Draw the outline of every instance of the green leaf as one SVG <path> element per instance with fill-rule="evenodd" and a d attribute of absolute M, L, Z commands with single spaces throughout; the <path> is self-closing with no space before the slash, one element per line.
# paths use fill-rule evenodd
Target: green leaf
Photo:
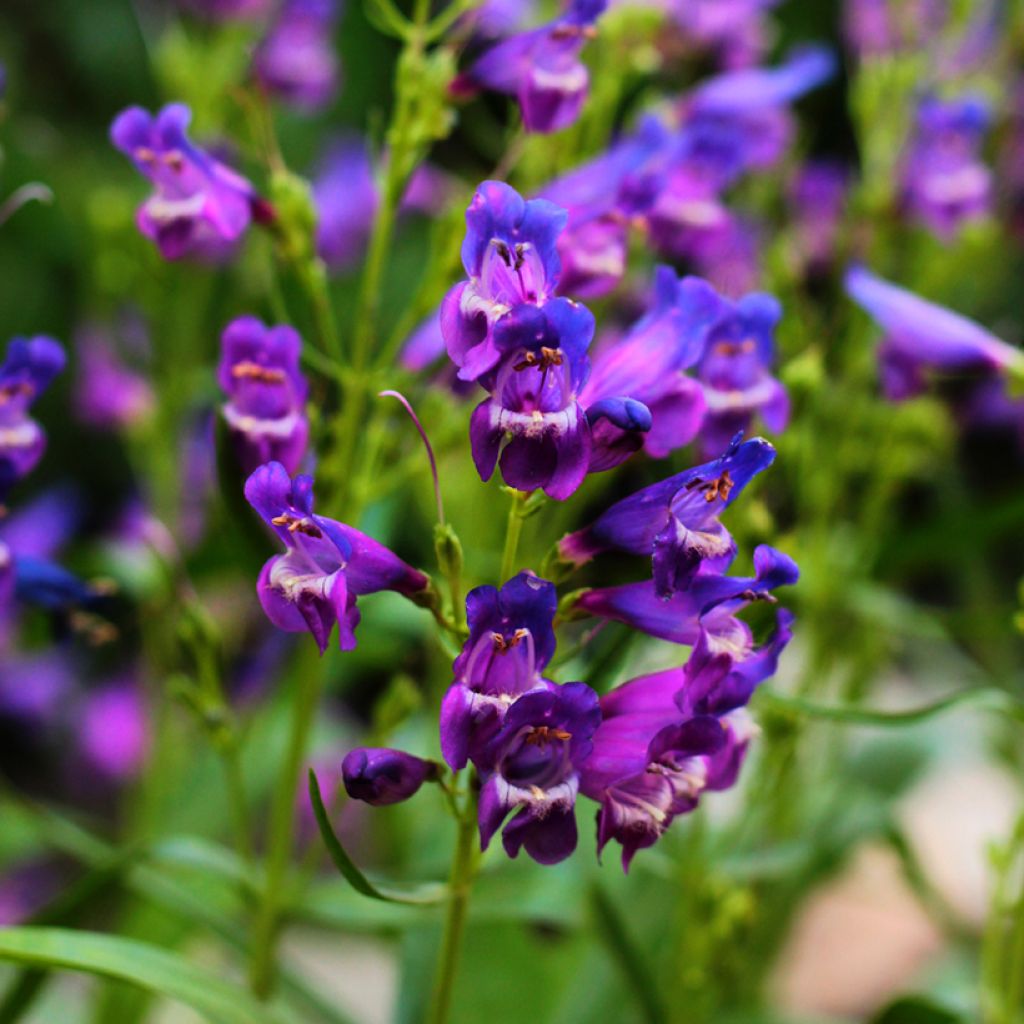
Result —
<path fill-rule="evenodd" d="M 1006 715 L 1024 722 L 1024 703 L 1006 691 L 994 688 L 976 688 L 955 693 L 930 704 L 907 710 L 887 712 L 851 705 L 823 705 L 797 697 L 784 696 L 765 688 L 758 692 L 758 702 L 770 710 L 844 724 L 883 727 L 907 725 L 925 721 L 955 707 L 970 706 Z"/>
<path fill-rule="evenodd" d="M 127 982 L 188 1005 L 214 1024 L 289 1024 L 297 1019 L 277 1008 L 264 1006 L 243 990 L 171 953 L 141 942 L 98 933 L 59 928 L 22 927 L 0 930 L 0 959 L 30 966 L 78 971 Z"/>
<path fill-rule="evenodd" d="M 871 1024 L 965 1024 L 965 1018 L 925 997 L 912 996 L 901 998 L 884 1009 L 872 1019 Z"/>
<path fill-rule="evenodd" d="M 358 868 L 341 845 L 330 823 L 315 773 L 309 770 L 309 794 L 320 833 L 334 864 L 355 890 L 370 898 L 389 902 L 423 906 L 435 905 L 446 900 L 448 887 L 442 882 L 401 890 L 372 883 Z"/>

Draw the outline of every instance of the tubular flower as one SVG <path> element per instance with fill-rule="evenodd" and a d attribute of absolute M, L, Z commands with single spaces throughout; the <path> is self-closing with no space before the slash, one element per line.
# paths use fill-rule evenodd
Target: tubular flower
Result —
<path fill-rule="evenodd" d="M 579 767 L 591 752 L 594 733 L 601 720 L 597 694 L 583 683 L 569 683 L 525 694 L 508 709 L 500 727 L 485 748 L 482 759 L 483 784 L 480 795 L 479 820 L 481 847 L 485 850 L 496 831 L 511 812 L 516 812 L 503 831 L 503 845 L 508 856 L 515 857 L 523 846 L 532 858 L 542 864 L 554 864 L 568 857 L 576 847 L 577 831 L 573 810 L 579 787 Z"/>
<path fill-rule="evenodd" d="M 651 309 L 639 319 L 622 339 L 605 347 L 596 357 L 591 375 L 580 395 L 581 401 L 588 407 L 616 396 L 629 396 L 646 407 L 651 417 L 650 429 L 646 433 L 636 434 L 634 448 L 642 445 L 649 456 L 661 458 L 692 440 L 700 426 L 704 411 L 704 399 L 700 385 L 682 372 L 697 363 L 704 349 L 708 329 L 722 312 L 725 303 L 706 282 L 694 277 L 678 279 L 670 267 L 661 266 L 656 269 L 654 298 Z M 606 445 L 621 438 L 608 439 Z"/>
<path fill-rule="evenodd" d="M 360 618 L 355 597 L 388 589 L 413 599 L 428 587 L 429 579 L 376 541 L 347 525 L 313 514 L 313 479 L 303 475 L 291 480 L 285 467 L 276 461 L 258 468 L 245 483 L 245 497 L 284 543 L 286 553 L 269 558 L 260 574 L 257 590 L 264 611 L 275 626 L 289 632 L 309 631 L 323 654 L 336 622 L 341 650 L 355 648 L 354 630 Z"/>
<path fill-rule="evenodd" d="M 192 255 L 201 259 L 220 260 L 229 255 L 251 222 L 257 195 L 249 182 L 191 143 L 186 134 L 192 111 L 184 104 L 169 104 L 155 116 L 138 107 L 127 108 L 114 120 L 110 134 L 114 146 L 130 158 L 140 172 L 154 184 L 155 192 L 138 209 L 137 223 L 142 233 L 154 241 L 164 258 L 171 261 Z"/>
<path fill-rule="evenodd" d="M 370 154 L 363 139 L 349 135 L 332 144 L 317 169 L 313 185 L 313 194 L 317 212 L 316 245 L 318 254 L 331 269 L 338 270 L 350 266 L 361 256 L 370 233 L 378 204 L 378 199 Z"/>
<path fill-rule="evenodd" d="M 591 526 L 563 537 L 557 548 L 561 559 L 573 565 L 581 565 L 602 551 L 614 549 L 651 557 L 656 594 L 664 598 L 688 585 L 698 570 L 725 569 L 737 550 L 731 536 L 719 520 L 722 513 L 736 499 L 752 478 L 773 463 L 776 449 L 760 437 L 743 443 L 737 437 L 724 454 L 715 460 L 667 478 L 612 505 Z"/>
<path fill-rule="evenodd" d="M 16 337 L 10 341 L 4 362 L 0 366 L 0 502 L 11 487 L 31 471 L 42 457 L 46 444 L 44 431 L 28 414 L 30 406 L 65 366 L 65 352 L 58 342 L 45 335 L 29 338 Z"/>
<path fill-rule="evenodd" d="M 475 87 L 487 88 L 515 97 L 520 107 L 524 126 L 528 132 L 549 133 L 566 128 L 577 119 L 589 89 L 589 73 L 579 57 L 586 39 L 594 33 L 594 24 L 607 5 L 607 0 L 572 0 L 565 14 L 547 25 L 508 37 L 484 53 L 454 85 L 457 92 L 471 91 Z"/>
<path fill-rule="evenodd" d="M 153 390 L 147 378 L 123 361 L 112 337 L 100 328 L 90 327 L 80 332 L 75 339 L 80 371 L 75 383 L 74 399 L 76 412 L 81 421 L 96 428 L 109 430 L 128 429 L 149 417 L 155 404 Z"/>
<path fill-rule="evenodd" d="M 315 111 L 329 104 L 338 90 L 340 71 L 338 58 L 331 45 L 331 33 L 338 13 L 336 0 L 286 0 L 273 24 L 254 54 L 254 73 L 267 92 L 300 109 Z"/>
<path fill-rule="evenodd" d="M 877 322 L 884 332 L 879 354 L 883 390 L 892 400 L 902 400 L 920 393 L 926 385 L 925 371 L 1003 373 L 1011 369 L 1019 373 L 1024 365 L 1024 354 L 999 339 L 976 323 L 884 280 L 859 267 L 853 267 L 846 274 L 845 285 L 848 295 Z"/>
<path fill-rule="evenodd" d="M 241 317 L 231 322 L 223 331 L 221 360 L 218 370 L 218 382 L 229 399 L 222 409 L 243 471 L 248 474 L 264 463 L 274 461 L 282 463 L 288 473 L 295 473 L 305 454 L 309 430 L 304 405 L 307 393 L 307 383 L 299 368 L 301 338 L 292 327 L 285 325 L 268 327 L 255 317 Z"/>
<path fill-rule="evenodd" d="M 444 300 L 441 316 L 442 330 L 450 358 L 459 368 L 459 379 L 473 381 L 493 370 L 505 352 L 494 340 L 494 326 L 511 312 L 525 306 L 543 307 L 553 295 L 561 269 L 555 242 L 566 224 L 567 212 L 544 200 L 525 201 L 513 188 L 501 182 L 487 181 L 479 186 L 466 212 L 467 233 L 462 246 L 462 261 L 470 280 L 454 287 Z M 512 329 L 504 333 L 504 346 L 516 347 L 521 340 Z"/>
<path fill-rule="evenodd" d="M 979 218 L 989 212 L 993 199 L 992 173 L 982 160 L 980 152 L 991 118 L 987 103 L 978 97 L 964 97 L 950 102 L 927 96 L 920 102 L 916 117 L 916 129 L 903 170 L 902 194 L 904 203 L 909 213 L 941 238 L 950 240 L 965 222 Z"/>
<path fill-rule="evenodd" d="M 471 417 L 470 434 L 474 462 L 482 479 L 489 479 L 500 459 L 500 470 L 507 485 L 526 492 L 541 488 L 550 497 L 563 501 L 577 489 L 589 470 L 592 446 L 590 426 L 577 397 L 590 371 L 586 352 L 595 325 L 588 309 L 563 297 L 549 301 L 542 309 L 523 305 L 499 321 L 494 332 L 495 345 L 508 353 L 489 382 L 490 397 L 479 404 Z"/>
<path fill-rule="evenodd" d="M 752 648 L 752 636 L 746 624 L 735 614 L 752 601 L 764 600 L 774 603 L 773 589 L 796 583 L 799 573 L 796 564 L 786 555 L 766 545 L 761 545 L 754 552 L 755 577 L 728 577 L 712 571 L 696 573 L 685 590 L 676 592 L 667 600 L 659 596 L 655 585 L 650 581 L 584 591 L 576 601 L 576 608 L 593 615 L 618 621 L 655 637 L 685 645 L 695 645 L 704 632 L 710 649 L 744 657 Z"/>
<path fill-rule="evenodd" d="M 376 806 L 383 806 L 398 803 L 408 799 L 420 789 L 424 782 L 435 780 L 438 776 L 439 766 L 435 763 L 392 748 L 358 748 L 346 754 L 342 766 L 342 773 L 345 789 L 350 797 Z"/>
<path fill-rule="evenodd" d="M 536 690 L 544 691 L 553 686 L 541 677 L 554 652 L 556 643 L 553 624 L 558 598 L 553 584 L 524 571 L 500 587 L 479 586 L 468 594 L 466 604 L 469 637 L 453 665 L 455 680 L 443 699 L 440 722 L 441 747 L 445 760 L 454 771 L 462 769 L 469 759 L 483 764 L 483 747 L 499 728 L 509 707 L 524 694 Z"/>
<path fill-rule="evenodd" d="M 781 316 L 781 307 L 777 299 L 764 293 L 751 293 L 735 302 L 724 303 L 724 313 L 708 331 L 707 345 L 696 372 L 702 387 L 706 406 L 706 414 L 701 430 L 702 448 L 707 453 L 721 450 L 737 432 L 748 430 L 755 415 L 773 432 L 782 432 L 789 419 L 789 402 L 784 386 L 769 372 L 775 358 L 774 331 Z"/>

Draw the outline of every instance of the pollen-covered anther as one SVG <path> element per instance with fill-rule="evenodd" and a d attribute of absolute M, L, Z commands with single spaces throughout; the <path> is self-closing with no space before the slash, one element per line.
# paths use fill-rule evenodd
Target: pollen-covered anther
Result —
<path fill-rule="evenodd" d="M 744 600 L 749 602 L 758 601 L 763 601 L 773 605 L 778 602 L 778 598 L 774 595 L 766 591 L 758 591 L 751 589 L 747 589 L 741 593 L 740 597 Z"/>
<path fill-rule="evenodd" d="M 179 173 L 184 169 L 185 163 L 183 154 L 177 150 L 171 150 L 162 155 L 163 162 L 172 170 Z"/>
<path fill-rule="evenodd" d="M 515 371 L 521 371 L 533 367 L 544 370 L 554 366 L 562 366 L 564 359 L 561 349 L 546 347 L 541 347 L 539 354 L 534 352 L 527 351 L 520 362 L 514 365 Z"/>
<path fill-rule="evenodd" d="M 287 379 L 284 371 L 278 368 L 268 367 L 249 361 L 243 361 L 232 366 L 231 373 L 233 378 L 254 380 L 262 383 L 275 384 L 282 383 Z"/>
<path fill-rule="evenodd" d="M 156 159 L 156 154 L 150 147 L 138 147 L 134 152 L 134 154 L 138 160 L 144 163 L 153 163 Z"/>
<path fill-rule="evenodd" d="M 743 354 L 747 354 L 755 350 L 756 344 L 753 339 L 748 338 L 738 342 L 730 341 L 720 341 L 714 347 L 715 354 L 725 356 L 733 356 Z"/>
<path fill-rule="evenodd" d="M 273 525 L 286 527 L 290 533 L 300 533 L 314 538 L 318 538 L 322 537 L 322 531 L 314 524 L 289 513 L 284 513 L 273 518 L 271 521 Z"/>
<path fill-rule="evenodd" d="M 515 647 L 529 635 L 529 631 L 524 628 L 519 628 L 508 638 L 498 632 L 493 632 L 491 635 L 493 644 L 495 648 L 499 653 L 503 653 Z"/>
<path fill-rule="evenodd" d="M 512 267 L 513 263 L 511 251 L 506 243 L 498 239 L 493 239 L 492 242 L 499 256 L 507 266 Z"/>
<path fill-rule="evenodd" d="M 709 503 L 719 498 L 726 502 L 734 485 L 729 472 L 725 471 L 719 477 L 705 485 L 705 500 Z"/>
<path fill-rule="evenodd" d="M 571 733 L 561 728 L 545 726 L 534 727 L 526 736 L 526 742 L 535 745 L 545 745 L 550 742 L 559 741 L 566 741 L 571 739 Z"/>
<path fill-rule="evenodd" d="M 0 386 L 0 404 L 6 402 L 23 395 L 30 398 L 34 396 L 35 390 L 31 383 L 27 381 L 16 381 Z"/>

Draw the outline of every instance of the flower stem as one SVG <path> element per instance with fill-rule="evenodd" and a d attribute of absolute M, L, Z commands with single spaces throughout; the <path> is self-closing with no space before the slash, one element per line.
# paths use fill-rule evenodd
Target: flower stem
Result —
<path fill-rule="evenodd" d="M 270 997 L 273 988 L 276 946 L 288 866 L 294 839 L 296 793 L 315 713 L 319 700 L 323 676 L 322 665 L 306 672 L 302 667 L 297 673 L 291 728 L 285 762 L 278 775 L 272 801 L 268 854 L 263 895 L 254 924 L 254 936 L 250 965 L 250 985 L 254 994 L 263 999 Z"/>
<path fill-rule="evenodd" d="M 471 780 L 470 791 L 458 823 L 455 852 L 449 882 L 450 893 L 441 949 L 431 1003 L 426 1020 L 428 1024 L 446 1024 L 449 1017 L 454 983 L 457 972 L 471 889 L 473 884 L 478 856 L 476 837 L 477 798 L 475 790 L 475 780 Z"/>
<path fill-rule="evenodd" d="M 505 541 L 499 583 L 502 584 L 511 578 L 515 565 L 520 537 L 522 529 L 524 505 L 529 495 L 515 489 L 512 493 L 512 502 L 509 511 Z"/>

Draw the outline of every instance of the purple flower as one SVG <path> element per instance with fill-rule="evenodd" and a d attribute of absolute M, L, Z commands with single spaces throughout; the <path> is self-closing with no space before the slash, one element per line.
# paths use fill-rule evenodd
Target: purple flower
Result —
<path fill-rule="evenodd" d="M 154 117 L 140 107 L 127 108 L 114 120 L 110 134 L 113 144 L 132 160 L 138 170 L 154 184 L 155 192 L 139 208 L 136 221 L 142 233 L 154 241 L 165 259 L 174 260 L 189 256 L 218 261 L 229 255 L 249 225 L 257 197 L 249 182 L 191 143 L 186 132 L 192 113 L 184 104 L 170 104 Z"/>
<path fill-rule="evenodd" d="M 844 164 L 828 160 L 812 160 L 804 164 L 790 185 L 788 199 L 794 226 L 799 257 L 805 271 L 812 274 L 820 273 L 828 269 L 834 261 L 839 232 L 849 189 L 850 172 Z"/>
<path fill-rule="evenodd" d="M 470 758 L 479 765 L 483 763 L 483 748 L 500 726 L 509 707 L 525 693 L 549 689 L 552 684 L 542 679 L 542 672 L 553 656 L 556 642 L 552 624 L 558 604 L 554 584 L 523 571 L 498 589 L 490 586 L 477 587 L 467 595 L 466 605 L 469 636 L 453 667 L 455 681 L 443 699 L 440 722 L 442 754 L 452 770 L 459 771 Z"/>
<path fill-rule="evenodd" d="M 5 359 L 0 366 L 0 502 L 14 484 L 30 472 L 40 460 L 45 449 L 46 439 L 42 429 L 28 414 L 29 407 L 65 366 L 65 352 L 58 342 L 46 336 L 36 336 L 31 338 L 16 337 L 9 342 Z"/>
<path fill-rule="evenodd" d="M 673 16 L 687 36 L 703 48 L 716 54 L 721 65 L 730 69 L 746 67 L 756 62 L 766 50 L 768 32 L 762 13 L 778 4 L 779 0 L 673 0 L 670 4 Z"/>
<path fill-rule="evenodd" d="M 596 693 L 583 683 L 571 683 L 525 694 L 510 706 L 499 728 L 484 750 L 482 760 L 483 783 L 480 796 L 479 817 L 481 848 L 486 849 L 495 832 L 510 813 L 515 813 L 502 832 L 505 853 L 515 858 L 523 846 L 532 858 L 542 864 L 555 864 L 572 854 L 578 839 L 573 809 L 579 786 L 579 768 L 591 752 L 593 735 L 602 718 Z"/>
<path fill-rule="evenodd" d="M 589 73 L 579 57 L 587 37 L 593 34 L 593 25 L 607 5 L 607 0 L 572 0 L 565 14 L 547 25 L 508 37 L 484 53 L 454 85 L 455 91 L 466 91 L 473 86 L 488 88 L 515 97 L 519 104 L 525 129 L 530 132 L 548 133 L 566 128 L 577 119 L 589 89 Z"/>
<path fill-rule="evenodd" d="M 651 557 L 655 591 L 662 598 L 687 587 L 699 569 L 726 569 L 737 551 L 731 535 L 720 522 L 720 515 L 735 500 L 752 478 L 773 463 L 776 450 L 760 437 L 743 443 L 737 438 L 724 454 L 713 461 L 675 475 L 639 491 L 609 507 L 591 526 L 563 537 L 558 546 L 561 559 L 578 566 L 603 551 L 614 549 Z"/>
<path fill-rule="evenodd" d="M 594 320 L 588 309 L 567 299 L 560 298 L 549 301 L 542 309 L 524 304 L 501 319 L 493 331 L 495 347 L 508 353 L 489 381 L 490 397 L 479 404 L 471 416 L 470 435 L 474 462 L 482 480 L 489 480 L 498 462 L 506 485 L 525 491 L 540 489 L 556 500 L 565 500 L 580 486 L 589 469 L 592 448 L 590 426 L 577 397 L 590 371 L 586 351 L 592 336 Z"/>
<path fill-rule="evenodd" d="M 722 450 L 737 432 L 748 430 L 756 414 L 772 432 L 781 432 L 789 420 L 789 402 L 784 386 L 769 372 L 775 358 L 774 331 L 782 312 L 778 300 L 767 294 L 751 293 L 735 302 L 723 302 L 724 312 L 708 331 L 706 348 L 697 368 L 697 376 L 703 389 L 706 413 L 701 430 L 702 451 L 709 453 Z"/>
<path fill-rule="evenodd" d="M 909 213 L 943 239 L 951 239 L 965 222 L 979 218 L 989 212 L 992 202 L 992 173 L 981 159 L 980 152 L 990 121 L 988 103 L 977 97 L 965 97 L 950 101 L 926 96 L 918 106 L 916 129 L 902 172 L 902 199 Z"/>
<path fill-rule="evenodd" d="M 893 53 L 908 48 L 925 49 L 944 28 L 948 18 L 948 4 L 943 0 L 900 0 L 899 4 L 891 0 L 846 0 L 844 11 L 844 30 L 848 43 L 862 57 L 870 57 Z"/>
<path fill-rule="evenodd" d="M 787 145 L 792 132 L 787 106 L 834 75 L 837 63 L 831 52 L 822 47 L 808 47 L 791 54 L 785 64 L 772 68 L 751 68 L 722 74 L 698 86 L 687 99 L 682 154 L 686 161 L 723 184 L 728 184 L 748 170 L 768 168 L 776 163 Z"/>
<path fill-rule="evenodd" d="M 547 200 L 524 201 L 516 191 L 502 182 L 486 181 L 479 186 L 466 212 L 467 233 L 462 246 L 462 261 L 470 280 L 455 287 L 446 297 L 442 309 L 442 330 L 451 360 L 460 368 L 460 379 L 476 380 L 496 366 L 505 351 L 493 339 L 493 327 L 510 312 L 524 305 L 543 307 L 554 294 L 561 267 L 555 244 L 566 223 L 567 213 Z M 507 329 L 503 337 L 505 346 L 515 347 L 517 340 Z"/>
<path fill-rule="evenodd" d="M 853 267 L 846 274 L 845 287 L 851 298 L 873 317 L 885 333 L 879 351 L 883 389 L 889 399 L 902 400 L 918 394 L 925 387 L 925 370 L 953 373 L 969 371 L 1003 373 L 1012 368 L 1019 372 L 1024 362 L 1021 352 L 1002 341 L 971 320 L 883 280 L 860 267 Z"/>
<path fill-rule="evenodd" d="M 668 599 L 660 597 L 654 582 L 648 581 L 586 591 L 577 598 L 576 608 L 596 616 L 614 620 L 659 638 L 685 645 L 696 645 L 703 631 L 713 650 L 744 657 L 752 648 L 752 636 L 746 624 L 736 617 L 736 613 L 753 600 L 775 601 L 771 591 L 778 587 L 795 584 L 799 575 L 796 564 L 786 555 L 766 545 L 761 545 L 754 552 L 755 577 L 750 578 L 725 576 L 713 571 L 697 572 L 686 589 L 675 593 Z"/>
<path fill-rule="evenodd" d="M 122 360 L 113 340 L 104 330 L 88 327 L 77 335 L 76 344 L 79 366 L 74 395 L 76 412 L 81 421 L 98 429 L 113 430 L 129 429 L 147 418 L 153 409 L 155 399 L 148 380 L 141 374 L 130 368 Z"/>
<path fill-rule="evenodd" d="M 275 21 L 254 54 L 254 71 L 258 80 L 269 93 L 301 110 L 314 111 L 328 105 L 337 93 L 340 75 L 339 61 L 331 43 L 331 35 L 338 12 L 336 0 L 285 0 Z"/>
<path fill-rule="evenodd" d="M 713 652 L 707 633 L 701 632 L 686 666 L 634 679 L 601 698 L 602 722 L 594 738 L 593 751 L 581 769 L 581 792 L 602 804 L 598 816 L 598 850 L 614 837 L 621 845 L 625 871 L 637 850 L 651 846 L 665 832 L 676 816 L 694 810 L 703 791 L 726 789 L 734 783 L 755 727 L 744 708 L 756 685 L 774 673 L 779 655 L 790 638 L 791 616 L 780 611 L 778 629 L 767 645 L 739 653 L 718 649 Z"/>
<path fill-rule="evenodd" d="M 54 722 L 75 690 L 75 677 L 72 666 L 56 649 L 34 657 L 16 657 L 4 652 L 0 669 L 0 716 L 14 721 L 24 728 L 47 726 Z M 0 566 L 0 591 L 4 589 L 2 564 Z M 0 593 L 0 608 L 3 607 L 4 594 Z M 9 579 L 13 584 L 13 577 L 8 570 Z"/>
<path fill-rule="evenodd" d="M 297 476 L 293 482 L 282 464 L 272 462 L 257 469 L 245 483 L 245 497 L 284 543 L 286 553 L 269 558 L 260 575 L 257 590 L 262 607 L 273 624 L 288 632 L 310 631 L 322 653 L 326 650 L 334 625 L 338 624 L 340 649 L 349 650 L 355 647 L 354 629 L 360 619 L 355 597 L 388 589 L 412 598 L 429 586 L 429 579 L 379 543 L 351 527 L 313 513 L 313 479 L 308 476 Z"/>
<path fill-rule="evenodd" d="M 134 777 L 139 771 L 147 755 L 149 743 L 145 706 L 138 685 L 129 681 L 120 681 L 108 684 L 86 696 L 77 719 L 78 738 L 82 755 L 91 767 L 110 780 L 120 782 Z"/>
<path fill-rule="evenodd" d="M 313 194 L 318 216 L 316 239 L 317 252 L 329 267 L 335 270 L 346 268 L 356 262 L 362 254 L 375 217 L 378 201 L 370 156 L 364 141 L 355 135 L 342 138 L 331 146 L 314 176 Z"/>
<path fill-rule="evenodd" d="M 596 298 L 605 295 L 615 287 L 625 274 L 628 248 L 628 222 L 622 215 L 614 212 L 585 219 L 570 220 L 569 225 L 559 240 L 558 250 L 562 261 L 562 271 L 559 283 L 559 294 L 575 295 L 581 298 Z"/>
<path fill-rule="evenodd" d="M 704 411 L 703 393 L 699 384 L 682 372 L 697 363 L 704 349 L 708 329 L 721 314 L 726 304 L 705 281 L 692 277 L 678 279 L 670 268 L 662 266 L 656 269 L 653 303 L 649 311 L 639 319 L 622 339 L 604 348 L 595 360 L 590 378 L 580 394 L 581 402 L 590 409 L 596 403 L 617 396 L 628 396 L 647 407 L 651 417 L 650 430 L 636 438 L 638 447 L 641 443 L 651 457 L 661 458 L 692 440 L 700 426 Z M 602 442 L 607 445 L 619 439 L 602 437 Z"/>
<path fill-rule="evenodd" d="M 377 806 L 384 806 L 404 801 L 414 795 L 425 781 L 435 780 L 438 776 L 439 766 L 434 762 L 422 759 L 399 750 L 388 748 L 358 748 L 346 754 L 342 767 L 343 779 L 346 791 L 351 798 Z"/>
<path fill-rule="evenodd" d="M 231 322 L 222 334 L 222 354 L 218 372 L 219 384 L 229 399 L 222 409 L 243 470 L 247 475 L 265 462 L 281 462 L 289 473 L 295 473 L 305 455 L 309 429 L 304 407 L 308 385 L 298 366 L 302 340 L 292 327 L 285 325 L 268 327 L 255 317 L 241 317 Z"/>

